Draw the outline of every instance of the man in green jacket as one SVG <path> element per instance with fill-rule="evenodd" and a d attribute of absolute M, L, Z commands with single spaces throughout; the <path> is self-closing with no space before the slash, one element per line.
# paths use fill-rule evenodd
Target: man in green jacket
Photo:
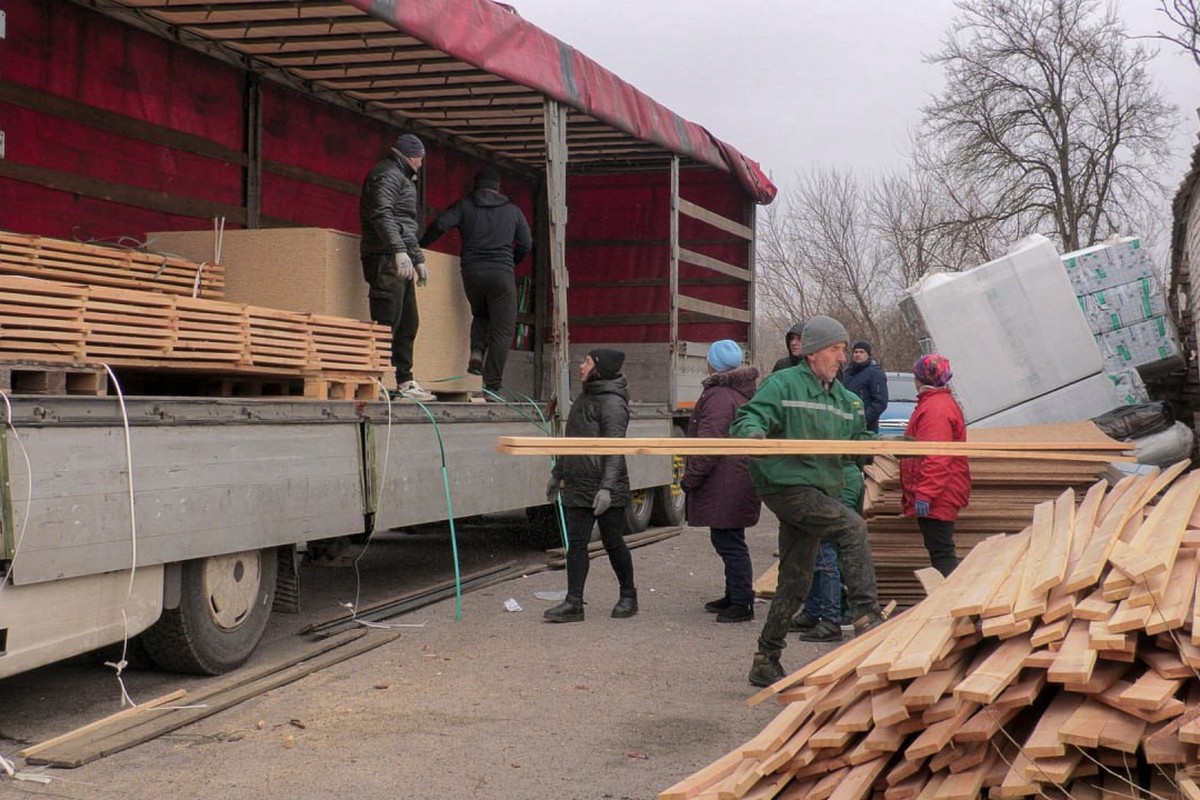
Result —
<path fill-rule="evenodd" d="M 750 459 L 750 475 L 765 504 L 779 519 L 778 549 L 780 561 L 778 583 L 759 639 L 748 681 L 755 686 L 768 686 L 786 675 L 779 661 L 790 621 L 809 591 L 819 542 L 828 541 L 837 546 L 856 635 L 883 622 L 878 602 L 875 572 L 863 518 L 838 501 L 843 489 L 843 457 L 836 455 L 783 455 Z M 802 335 L 802 361 L 796 367 L 771 374 L 752 399 L 740 408 L 730 427 L 730 436 L 744 438 L 851 440 L 875 438 L 866 428 L 862 401 L 836 380 L 839 369 L 846 363 L 847 333 L 843 325 L 828 316 L 815 316 L 805 324 Z"/>

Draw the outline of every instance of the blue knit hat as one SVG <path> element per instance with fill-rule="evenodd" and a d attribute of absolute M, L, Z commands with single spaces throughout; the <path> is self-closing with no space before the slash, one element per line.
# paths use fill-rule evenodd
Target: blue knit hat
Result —
<path fill-rule="evenodd" d="M 717 372 L 733 369 L 741 365 L 743 361 L 743 354 L 741 348 L 736 342 L 727 339 L 714 342 L 710 347 L 707 358 L 707 363 Z"/>
<path fill-rule="evenodd" d="M 425 156 L 425 148 L 423 142 L 416 136 L 410 133 L 406 133 L 399 136 L 394 146 L 396 150 L 406 157 L 412 158 Z"/>

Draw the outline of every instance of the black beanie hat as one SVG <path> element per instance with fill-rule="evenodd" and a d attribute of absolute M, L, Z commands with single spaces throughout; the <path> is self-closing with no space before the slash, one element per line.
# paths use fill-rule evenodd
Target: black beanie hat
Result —
<path fill-rule="evenodd" d="M 598 379 L 613 379 L 619 374 L 625 358 L 625 354 L 619 350 L 603 348 L 598 348 L 589 351 L 588 355 L 592 358 L 595 365 L 594 374 Z"/>
<path fill-rule="evenodd" d="M 856 341 L 850 351 L 862 349 L 870 356 L 872 353 L 872 348 L 870 343 L 865 340 Z"/>
<path fill-rule="evenodd" d="M 494 169 L 490 167 L 485 167 L 475 174 L 473 185 L 475 189 L 486 189 L 499 190 L 500 186 L 500 177 L 498 172 Z"/>

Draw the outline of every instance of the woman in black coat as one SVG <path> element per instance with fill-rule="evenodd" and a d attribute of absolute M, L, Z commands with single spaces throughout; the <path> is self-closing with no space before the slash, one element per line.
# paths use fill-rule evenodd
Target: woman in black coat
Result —
<path fill-rule="evenodd" d="M 722 597 L 705 603 L 705 610 L 717 614 L 717 622 L 739 622 L 753 620 L 754 591 L 751 559 L 745 537 L 745 529 L 758 523 L 761 501 L 750 480 L 746 456 L 688 456 L 681 485 L 686 493 L 686 515 L 689 526 L 710 527 L 710 541 L 724 563 L 725 591 Z M 707 360 L 710 374 L 703 382 L 703 391 L 695 406 L 688 428 L 689 437 L 726 437 L 736 410 L 754 395 L 759 375 L 757 368 L 742 365 L 742 350 L 733 340 L 722 340 L 711 344 Z"/>
<path fill-rule="evenodd" d="M 561 492 L 567 531 L 567 595 L 563 602 L 545 612 L 544 619 L 553 622 L 578 622 L 584 619 L 583 594 L 590 563 L 587 549 L 593 525 L 598 523 L 602 541 L 619 584 L 619 598 L 610 615 L 615 618 L 632 617 L 638 610 L 631 555 L 625 541 L 625 509 L 630 499 L 629 479 L 624 455 L 585 455 L 558 457 L 547 487 L 547 499 L 551 501 Z M 600 348 L 589 352 L 580 365 L 582 391 L 570 410 L 565 429 L 565 436 L 625 438 L 629 420 L 627 380 L 620 372 L 625 357 L 622 351 Z"/>

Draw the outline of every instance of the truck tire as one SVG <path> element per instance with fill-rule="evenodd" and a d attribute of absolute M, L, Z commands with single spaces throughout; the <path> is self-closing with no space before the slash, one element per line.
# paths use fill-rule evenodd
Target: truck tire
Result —
<path fill-rule="evenodd" d="M 645 531 L 649 526 L 654 511 L 656 490 L 648 488 L 640 490 L 633 490 L 630 494 L 630 501 L 625 512 L 627 529 L 629 533 L 639 533 Z"/>
<path fill-rule="evenodd" d="M 681 489 L 676 485 L 656 486 L 653 512 L 651 518 L 651 523 L 656 526 L 673 527 L 683 525 L 685 518 L 685 497 Z"/>
<path fill-rule="evenodd" d="M 182 564 L 180 601 L 177 608 L 165 609 L 159 620 L 141 636 L 146 650 L 155 665 L 164 670 L 207 675 L 218 675 L 235 669 L 248 659 L 262 637 L 273 605 L 278 565 L 275 547 L 192 560 Z"/>
<path fill-rule="evenodd" d="M 657 487 L 655 500 L 651 523 L 657 526 L 678 526 L 683 524 L 685 520 L 685 496 L 679 484 L 683 476 L 685 464 L 684 457 L 676 455 L 672 457 L 672 483 L 668 485 Z M 684 437 L 687 433 L 681 428 L 676 425 L 673 429 L 673 437 Z"/>

